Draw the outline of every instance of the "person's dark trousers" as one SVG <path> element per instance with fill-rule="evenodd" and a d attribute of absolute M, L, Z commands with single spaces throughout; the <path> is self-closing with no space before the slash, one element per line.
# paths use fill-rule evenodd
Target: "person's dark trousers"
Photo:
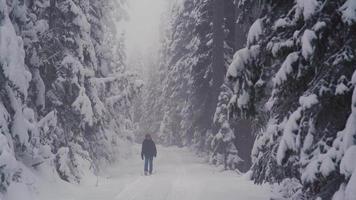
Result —
<path fill-rule="evenodd" d="M 144 168 L 145 173 L 148 172 L 151 174 L 152 174 L 153 168 L 153 157 L 145 157 L 145 161 Z"/>

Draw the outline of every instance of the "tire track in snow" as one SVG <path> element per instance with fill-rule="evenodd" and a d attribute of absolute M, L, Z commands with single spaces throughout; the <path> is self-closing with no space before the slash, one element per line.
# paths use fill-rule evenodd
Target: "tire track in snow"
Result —
<path fill-rule="evenodd" d="M 126 186 L 115 198 L 115 200 L 133 200 L 137 199 L 137 198 L 140 193 L 141 192 L 145 192 L 149 186 L 149 183 L 141 177 L 139 177 L 133 182 Z M 138 190 L 139 188 L 139 192 L 134 190 Z"/>
<path fill-rule="evenodd" d="M 190 164 L 186 162 L 188 161 L 183 159 L 183 155 L 178 157 L 178 160 L 179 166 L 176 170 L 176 175 L 175 179 L 172 184 L 172 189 L 168 195 L 167 196 L 166 200 L 170 200 L 195 199 L 199 199 L 199 194 L 201 186 L 201 183 L 196 179 L 191 178 L 191 176 L 188 172 L 187 167 L 187 163 L 188 165 Z M 187 157 L 187 155 L 184 156 L 185 157 Z"/>

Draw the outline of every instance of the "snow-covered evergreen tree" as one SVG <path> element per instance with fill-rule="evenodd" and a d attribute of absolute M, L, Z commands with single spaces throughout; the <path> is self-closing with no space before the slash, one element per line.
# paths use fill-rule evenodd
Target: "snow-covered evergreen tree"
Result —
<path fill-rule="evenodd" d="M 302 187 L 292 195 L 289 199 L 314 199 L 318 197 L 330 200 L 340 184 L 340 189 L 335 195 L 335 199 L 352 199 L 356 197 L 350 188 L 353 187 L 352 170 L 345 170 L 344 166 L 350 167 L 347 157 L 352 153 L 352 145 L 356 144 L 352 137 L 354 130 L 351 126 L 353 103 L 352 93 L 354 86 L 352 75 L 355 69 L 355 6 L 354 1 L 335 1 L 299 0 L 283 2 L 276 1 L 260 2 L 252 6 L 259 9 L 260 16 L 251 26 L 248 34 L 246 47 L 237 51 L 227 73 L 227 77 L 234 85 L 234 94 L 231 99 L 230 108 L 235 116 L 256 118 L 255 124 L 259 127 L 256 140 L 252 154 L 253 162 L 253 178 L 258 184 L 267 181 L 272 183 L 279 182 L 289 178 L 297 180 Z M 251 6 L 253 1 L 240 1 L 241 6 Z M 251 15 L 249 11 L 245 9 L 245 16 Z M 295 181 L 287 181 L 287 182 L 295 184 Z"/>
<path fill-rule="evenodd" d="M 32 76 L 24 62 L 25 56 L 24 45 L 24 41 L 19 35 L 21 26 L 25 23 L 26 17 L 24 14 L 25 5 L 17 1 L 0 1 L 0 11 L 1 15 L 0 20 L 0 144 L 0 198 L 2 198 L 4 193 L 10 191 L 14 192 L 19 188 L 23 188 L 25 193 L 27 192 L 31 199 L 29 188 L 27 187 L 31 174 L 25 165 L 29 167 L 35 164 L 34 161 L 39 157 L 38 150 L 38 138 L 39 134 L 34 117 L 34 111 L 26 105 L 29 87 Z"/>
<path fill-rule="evenodd" d="M 94 174 L 98 172 L 100 164 L 115 161 L 122 145 L 133 140 L 132 131 L 133 127 L 131 103 L 142 85 L 135 74 L 127 71 L 123 31 L 119 30 L 122 21 L 127 18 L 125 1 L 57 0 L 43 0 L 23 1 L 0 1 L 0 109 L 1 137 L 0 164 L 0 199 L 2 194 L 16 194 L 16 188 L 22 187 L 22 190 L 31 190 L 31 178 L 32 174 L 28 168 L 34 168 L 38 170 L 54 169 L 63 180 L 71 182 L 79 182 L 87 173 Z"/>
<path fill-rule="evenodd" d="M 203 148 L 205 141 L 205 134 L 211 127 L 213 117 L 218 96 L 218 93 L 212 95 L 211 91 L 219 91 L 220 85 L 212 85 L 214 74 L 212 68 L 213 32 L 212 22 L 213 20 L 213 1 L 194 1 L 188 0 L 183 2 L 173 3 L 171 7 L 167 24 L 170 28 L 171 32 L 166 35 L 167 40 L 163 49 L 164 58 L 161 64 L 167 72 L 164 81 L 163 95 L 165 95 L 161 103 L 164 109 L 164 114 L 160 132 L 163 136 L 168 137 L 179 145 L 197 145 Z M 222 76 L 218 75 L 223 81 L 224 66 L 221 66 Z M 231 48 L 225 43 L 226 50 L 231 52 Z M 226 35 L 230 31 L 226 28 Z M 227 55 L 226 59 L 228 62 L 229 58 Z M 229 36 L 234 34 L 232 32 Z M 213 98 L 209 97 L 216 96 Z"/>

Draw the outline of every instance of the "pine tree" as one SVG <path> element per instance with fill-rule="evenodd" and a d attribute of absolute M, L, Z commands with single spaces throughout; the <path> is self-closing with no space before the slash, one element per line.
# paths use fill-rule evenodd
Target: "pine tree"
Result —
<path fill-rule="evenodd" d="M 37 122 L 34 115 L 34 111 L 26 105 L 29 96 L 28 90 L 30 86 L 30 82 L 32 77 L 30 72 L 24 62 L 25 57 L 24 42 L 20 35 L 21 30 L 27 19 L 25 15 L 25 6 L 23 2 L 13 1 L 1 1 L 0 4 L 0 93 L 0 175 L 0 199 L 12 184 L 10 183 L 15 182 L 19 185 L 26 187 L 27 181 L 21 178 L 23 175 L 30 176 L 30 174 L 26 167 L 32 167 L 40 156 L 38 153 L 38 139 L 39 133 L 36 124 Z"/>
<path fill-rule="evenodd" d="M 31 185 L 27 182 L 32 173 L 27 168 L 53 168 L 63 180 L 71 182 L 80 182 L 87 172 L 97 173 L 101 163 L 114 161 L 121 145 L 131 141 L 133 128 L 131 103 L 139 91 L 142 85 L 135 74 L 127 72 L 124 39 L 124 34 L 117 31 L 118 23 L 128 17 L 124 7 L 125 1 L 57 0 L 45 0 L 23 1 L 0 1 L 1 14 L 0 19 L 0 83 L 0 117 L 1 128 L 0 173 L 1 178 L 0 187 L 1 193 L 5 193 L 14 181 L 20 184 Z M 22 179 L 23 175 L 28 178 Z"/>
<path fill-rule="evenodd" d="M 304 192 L 296 191 L 290 199 L 314 199 L 319 196 L 324 199 L 331 199 L 336 190 L 338 185 L 342 185 L 339 193 L 347 192 L 346 186 L 348 179 L 340 166 L 344 149 L 340 147 L 340 138 L 345 137 L 343 143 L 353 143 L 346 136 L 342 136 L 350 122 L 346 122 L 350 112 L 350 107 L 340 105 L 350 105 L 353 87 L 351 79 L 354 70 L 355 38 L 352 33 L 355 31 L 354 16 L 345 10 L 354 9 L 349 1 L 305 1 L 287 2 L 269 1 L 253 5 L 251 1 L 239 1 L 246 16 L 250 14 L 243 6 L 251 6 L 260 11 L 260 16 L 251 26 L 248 34 L 246 47 L 237 51 L 227 73 L 228 78 L 234 85 L 234 95 L 231 99 L 230 109 L 235 116 L 256 118 L 255 124 L 259 127 L 257 139 L 252 152 L 253 164 L 253 178 L 258 184 L 267 181 L 272 183 L 283 181 L 290 178 L 299 181 L 300 187 Z"/>

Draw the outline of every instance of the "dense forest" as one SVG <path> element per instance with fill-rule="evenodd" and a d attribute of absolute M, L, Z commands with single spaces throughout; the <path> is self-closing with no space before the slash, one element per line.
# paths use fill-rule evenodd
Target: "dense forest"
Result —
<path fill-rule="evenodd" d="M 220 165 L 225 169 L 251 170 L 251 178 L 258 184 L 265 183 L 279 183 L 281 187 L 276 187 L 276 192 L 281 194 L 285 199 L 331 199 L 335 193 L 335 199 L 355 199 L 355 184 L 354 165 L 352 159 L 356 156 L 355 151 L 356 138 L 354 113 L 355 101 L 354 82 L 356 38 L 356 28 L 355 1 L 329 1 L 306 0 L 288 1 L 222 1 L 186 0 L 182 3 L 172 3 L 164 21 L 161 54 L 156 71 L 156 75 L 146 87 L 149 92 L 145 98 L 147 105 L 143 110 L 147 111 L 140 127 L 153 133 L 157 133 L 160 140 L 167 145 L 191 146 L 200 154 L 206 156 L 212 164 Z"/>
<path fill-rule="evenodd" d="M 130 155 L 131 146 L 142 141 L 143 135 L 150 133 L 156 141 L 165 146 L 187 147 L 209 163 L 220 169 L 246 173 L 255 184 L 271 184 L 277 199 L 308 200 L 356 200 L 356 0 L 350 0 L 174 0 L 168 1 L 160 22 L 160 40 L 158 54 L 147 61 L 139 53 L 128 62 L 125 42 L 126 38 L 124 23 L 129 20 L 128 0 L 0 0 L 0 200 L 20 190 L 30 199 L 35 199 L 36 184 L 32 181 L 44 174 L 74 184 L 81 184 L 88 177 L 99 176 L 102 171 L 120 158 Z M 138 73 L 131 70 L 144 65 L 150 70 Z"/>
<path fill-rule="evenodd" d="M 82 0 L 78 1 L 66 0 L 42 0 L 24 1 L 12 0 L 8 1 L 0 0 L 0 7 L 0 144 L 0 192 L 4 193 L 19 190 L 28 190 L 31 195 L 33 174 L 30 169 L 45 169 L 54 176 L 58 176 L 63 180 L 74 183 L 79 183 L 88 171 L 96 175 L 100 166 L 114 162 L 123 145 L 133 140 L 131 132 L 133 124 L 131 119 L 130 108 L 131 102 L 142 86 L 140 81 L 126 69 L 123 36 L 116 28 L 116 24 L 125 19 L 127 14 L 124 9 L 120 9 L 120 2 L 114 1 Z"/>

